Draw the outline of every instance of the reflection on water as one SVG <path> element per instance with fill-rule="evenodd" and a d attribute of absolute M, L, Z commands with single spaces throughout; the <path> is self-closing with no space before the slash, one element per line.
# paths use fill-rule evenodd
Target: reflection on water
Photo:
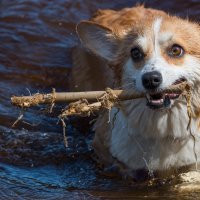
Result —
<path fill-rule="evenodd" d="M 79 177 L 75 173 L 73 178 L 69 173 L 70 167 L 64 166 L 66 167 L 51 167 L 31 168 L 33 169 L 27 168 L 20 168 L 12 167 L 7 165 L 1 164 L 0 167 L 1 189 L 0 193 L 1 199 L 5 199 L 9 197 L 11 199 L 21 198 L 28 199 L 35 199 L 33 198 L 40 199 L 61 199 L 65 197 L 77 199 L 83 199 L 90 196 L 87 192 L 83 192 L 69 191 L 66 189 L 66 185 L 70 185 L 71 183 L 78 184 L 75 182 L 80 181 Z M 50 175 L 53 174 L 53 176 Z"/>
<path fill-rule="evenodd" d="M 49 115 L 42 115 L 43 108 L 33 108 L 24 113 L 24 118 L 15 128 L 11 128 L 11 126 L 19 114 L 19 110 L 12 107 L 8 98 L 14 94 L 20 95 L 34 93 L 38 91 L 50 92 L 53 87 L 60 91 L 64 91 L 68 90 L 70 70 L 72 65 L 71 60 L 71 49 L 79 43 L 75 33 L 75 24 L 82 19 L 88 19 L 95 10 L 99 8 L 113 8 L 118 9 L 134 5 L 138 1 L 128 0 L 120 1 L 96 0 L 92 1 L 88 0 L 78 0 L 74 1 L 70 0 L 14 0 L 10 1 L 6 0 L 0 0 L 0 7 L 0 103 L 0 189 L 0 199 L 116 199 L 131 199 L 133 198 L 142 199 L 146 198 L 151 199 L 174 199 L 177 194 L 169 190 L 168 186 L 156 188 L 149 188 L 135 185 L 126 181 L 104 177 L 91 158 L 92 154 L 91 145 L 92 134 L 88 127 L 87 120 L 80 119 L 75 119 L 71 120 L 67 127 L 67 132 L 70 137 L 69 148 L 64 148 L 62 134 L 62 129 L 57 123 L 57 114 L 61 111 L 61 106 L 55 107 L 55 114 Z M 195 0 L 186 1 L 182 0 L 168 1 L 155 0 L 153 1 L 146 1 L 145 5 L 166 10 L 181 16 L 188 16 L 193 19 L 199 20 L 200 8 L 199 1 Z M 199 194 L 194 192 L 193 195 L 185 194 L 179 194 L 176 198 L 189 199 L 196 199 Z"/>

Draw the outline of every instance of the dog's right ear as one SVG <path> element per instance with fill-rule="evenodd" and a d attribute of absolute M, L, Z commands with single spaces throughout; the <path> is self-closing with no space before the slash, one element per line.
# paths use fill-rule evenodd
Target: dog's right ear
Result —
<path fill-rule="evenodd" d="M 84 46 L 90 50 L 97 55 L 107 60 L 108 61 L 113 61 L 113 60 L 116 55 L 118 44 L 116 36 L 113 33 L 110 29 L 101 25 L 97 24 L 93 22 L 87 21 L 81 21 L 77 26 L 77 32 L 80 39 Z"/>

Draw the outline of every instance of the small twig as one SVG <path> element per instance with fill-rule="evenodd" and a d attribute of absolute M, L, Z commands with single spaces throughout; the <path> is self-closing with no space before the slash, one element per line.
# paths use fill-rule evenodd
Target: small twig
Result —
<path fill-rule="evenodd" d="M 36 127 L 40 125 L 42 120 L 41 119 L 38 123 L 34 123 L 32 124 L 26 121 L 22 121 L 23 123 L 33 127 Z"/>
<path fill-rule="evenodd" d="M 114 128 L 115 122 L 117 118 L 117 116 L 120 110 L 118 107 L 117 110 L 114 114 L 112 122 L 112 131 Z"/>
<path fill-rule="evenodd" d="M 32 95 L 29 89 L 27 87 L 26 89 L 31 97 L 31 95 Z"/>
<path fill-rule="evenodd" d="M 50 106 L 49 113 L 52 113 L 53 109 L 55 105 L 55 101 L 56 97 L 55 95 L 56 91 L 54 87 L 52 91 L 52 101 Z"/>
<path fill-rule="evenodd" d="M 187 106 L 187 112 L 189 119 L 188 125 L 187 126 L 187 130 L 189 130 L 191 125 L 192 114 L 191 103 L 191 89 L 189 85 L 186 85 L 185 90 L 186 90 L 186 94 L 184 95 L 186 100 Z"/>
<path fill-rule="evenodd" d="M 24 115 L 22 111 L 19 116 L 15 122 L 13 123 L 11 127 L 15 127 L 16 124 L 22 119 Z"/>
<path fill-rule="evenodd" d="M 66 148 L 68 147 L 68 143 L 66 135 L 66 124 L 63 118 L 60 118 L 61 122 L 62 122 L 63 132 L 63 136 L 64 144 Z"/>

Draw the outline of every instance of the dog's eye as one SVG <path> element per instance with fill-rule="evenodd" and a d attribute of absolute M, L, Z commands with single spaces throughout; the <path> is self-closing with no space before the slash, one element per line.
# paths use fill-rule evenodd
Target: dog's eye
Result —
<path fill-rule="evenodd" d="M 136 47 L 136 48 L 131 49 L 131 56 L 134 61 L 136 61 L 136 62 L 141 60 L 142 58 L 143 60 L 144 54 L 140 49 Z"/>
<path fill-rule="evenodd" d="M 174 44 L 170 49 L 168 53 L 171 57 L 176 57 L 177 58 L 183 56 L 184 52 L 184 49 L 180 46 L 176 44 Z"/>

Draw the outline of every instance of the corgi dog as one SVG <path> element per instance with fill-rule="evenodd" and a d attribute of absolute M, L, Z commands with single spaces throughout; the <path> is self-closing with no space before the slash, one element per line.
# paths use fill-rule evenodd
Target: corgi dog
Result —
<path fill-rule="evenodd" d="M 109 10 L 100 10 L 88 21 L 82 21 L 77 26 L 77 32 L 83 46 L 76 48 L 73 55 L 74 65 L 72 74 L 77 90 L 104 90 L 106 87 L 129 90 L 146 93 L 147 98 L 124 101 L 120 103 L 120 108 L 113 107 L 110 112 L 105 111 L 99 115 L 94 126 L 95 135 L 93 143 L 95 151 L 103 164 L 107 165 L 111 165 L 117 161 L 123 165 L 123 167 L 130 171 L 138 171 L 143 170 L 157 172 L 170 172 L 195 166 L 199 163 L 200 159 L 200 28 L 199 24 L 175 16 L 171 16 L 163 11 L 147 8 L 143 6 L 138 6 L 131 8 L 126 8 L 119 11 Z M 164 93 L 163 90 L 173 85 L 187 81 L 191 88 L 191 99 L 192 119 L 189 132 L 187 128 L 189 118 L 187 112 L 187 102 L 181 93 Z"/>

